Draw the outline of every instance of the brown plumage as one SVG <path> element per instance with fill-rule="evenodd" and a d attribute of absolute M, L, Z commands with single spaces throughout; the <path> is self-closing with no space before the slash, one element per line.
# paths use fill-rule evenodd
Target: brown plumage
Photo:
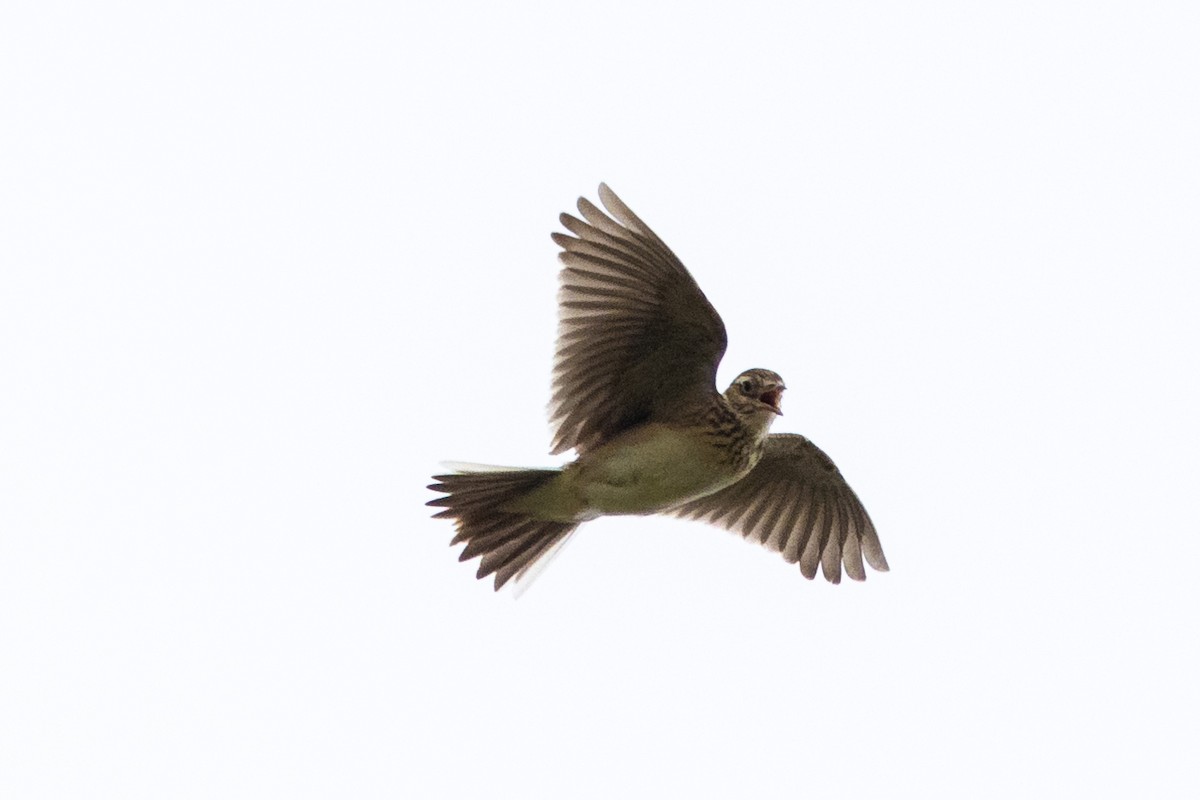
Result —
<path fill-rule="evenodd" d="M 889 569 L 874 528 L 862 505 L 829 458 L 802 435 L 768 434 L 785 387 L 777 373 L 762 369 L 746 370 L 721 394 L 714 387 L 716 371 L 726 346 L 725 325 L 675 254 L 603 183 L 599 195 L 610 216 L 582 197 L 577 205 L 582 219 L 564 213 L 559 220 L 574 236 L 551 234 L 560 248 L 559 332 L 550 409 L 554 454 L 574 448 L 578 458 L 561 470 L 468 470 L 437 476 L 430 488 L 444 494 L 428 504 L 444 509 L 434 516 L 454 519 L 458 532 L 452 543 L 466 543 L 461 560 L 482 556 L 478 577 L 494 574 L 497 590 L 513 577 L 519 580 L 566 541 L 579 524 L 602 515 L 664 513 L 712 522 L 777 551 L 812 579 L 819 565 L 826 579 L 838 584 L 843 567 L 851 579 L 864 580 L 863 557 L 876 571 Z"/>

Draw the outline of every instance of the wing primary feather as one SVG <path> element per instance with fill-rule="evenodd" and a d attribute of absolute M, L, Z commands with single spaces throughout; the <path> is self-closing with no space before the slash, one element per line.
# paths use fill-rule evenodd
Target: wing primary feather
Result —
<path fill-rule="evenodd" d="M 889 571 L 890 568 L 882 549 L 881 544 L 873 524 L 869 517 L 864 513 L 866 527 L 862 537 L 863 553 L 869 565 L 875 570 L 884 572 Z"/>
<path fill-rule="evenodd" d="M 578 236 L 580 240 L 608 248 L 622 256 L 621 261 L 629 265 L 641 265 L 641 262 L 656 263 L 657 259 L 626 231 L 623 235 L 614 235 L 595 227 L 570 215 L 565 214 L 560 217 L 560 222 L 570 231 Z"/>
<path fill-rule="evenodd" d="M 792 525 L 786 547 L 782 552 L 786 561 L 791 564 L 799 562 L 807 546 L 812 534 L 813 522 L 815 515 L 815 502 L 812 487 L 804 486 L 797 510 L 797 516 Z"/>
<path fill-rule="evenodd" d="M 851 498 L 842 498 L 845 505 L 845 514 L 846 534 L 842 552 L 843 565 L 848 576 L 855 581 L 863 581 L 866 577 L 862 559 L 860 536 L 861 530 L 858 525 L 855 503 Z"/>
<path fill-rule="evenodd" d="M 670 251 L 665 244 L 606 184 L 602 183 L 599 188 L 599 195 L 602 203 L 611 214 L 631 230 L 635 231 L 647 241 L 655 251 L 672 260 Z"/>
<path fill-rule="evenodd" d="M 786 520 L 795 504 L 796 500 L 796 493 L 787 491 L 787 487 L 769 487 L 776 490 L 766 496 L 763 502 L 769 504 L 768 510 L 762 521 L 762 528 L 758 533 L 758 542 L 769 547 L 781 553 L 787 538 L 782 535 L 786 527 Z M 781 520 L 785 520 L 785 524 L 780 524 Z"/>
<path fill-rule="evenodd" d="M 605 214 L 597 207 L 584 197 L 579 197 L 577 207 L 586 222 L 594 228 L 619 240 L 628 240 L 631 233 Z"/>
<path fill-rule="evenodd" d="M 844 523 L 841 506 L 836 496 L 831 496 L 829 500 L 830 508 L 830 531 L 824 546 L 821 563 L 824 576 L 829 582 L 836 584 L 840 583 L 841 577 L 841 561 L 842 539 L 844 532 Z"/>
<path fill-rule="evenodd" d="M 828 520 L 828 510 L 825 504 L 823 493 L 816 493 L 814 497 L 814 511 L 811 523 L 806 533 L 806 540 L 800 560 L 801 573 L 810 580 L 815 577 L 823 546 L 822 538 L 827 530 Z"/>

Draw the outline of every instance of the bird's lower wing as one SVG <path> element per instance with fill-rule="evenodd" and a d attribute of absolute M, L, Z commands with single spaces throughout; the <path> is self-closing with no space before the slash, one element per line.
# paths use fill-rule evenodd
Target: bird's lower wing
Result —
<path fill-rule="evenodd" d="M 842 567 L 853 580 L 865 580 L 863 559 L 878 572 L 889 568 L 873 524 L 864 507 L 832 461 L 805 437 L 793 434 L 774 434 L 768 438 L 763 457 L 747 476 L 734 485 L 669 511 L 676 516 L 704 521 L 726 528 L 781 553 L 789 563 L 799 562 L 803 576 L 813 579 L 819 564 L 827 581 L 840 583 Z"/>

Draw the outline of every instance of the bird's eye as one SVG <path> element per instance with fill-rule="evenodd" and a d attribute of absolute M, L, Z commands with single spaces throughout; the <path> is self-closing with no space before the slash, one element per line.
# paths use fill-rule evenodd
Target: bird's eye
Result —
<path fill-rule="evenodd" d="M 753 391 L 753 383 L 749 379 L 740 381 L 740 387 L 744 394 L 751 394 Z"/>

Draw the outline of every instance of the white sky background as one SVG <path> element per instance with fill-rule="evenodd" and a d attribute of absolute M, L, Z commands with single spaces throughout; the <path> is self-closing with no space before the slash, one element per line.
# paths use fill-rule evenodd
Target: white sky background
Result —
<path fill-rule="evenodd" d="M 735 12 L 692 6 L 517 4 L 7 4 L 0 18 L 0 716 L 0 797 L 515 797 L 1196 796 L 1200 731 L 1196 497 L 1199 430 L 1200 13 L 1194 3 L 754 4 Z M 496 594 L 447 545 L 453 529 L 423 506 L 439 460 L 552 465 L 544 416 L 555 327 L 556 215 L 606 180 L 682 257 L 725 320 L 731 338 L 719 384 L 752 365 L 778 370 L 790 386 L 776 430 L 806 433 L 835 459 L 876 520 L 893 572 L 833 588 L 724 531 L 670 520 L 630 518 L 590 522 L 522 599 Z"/>

